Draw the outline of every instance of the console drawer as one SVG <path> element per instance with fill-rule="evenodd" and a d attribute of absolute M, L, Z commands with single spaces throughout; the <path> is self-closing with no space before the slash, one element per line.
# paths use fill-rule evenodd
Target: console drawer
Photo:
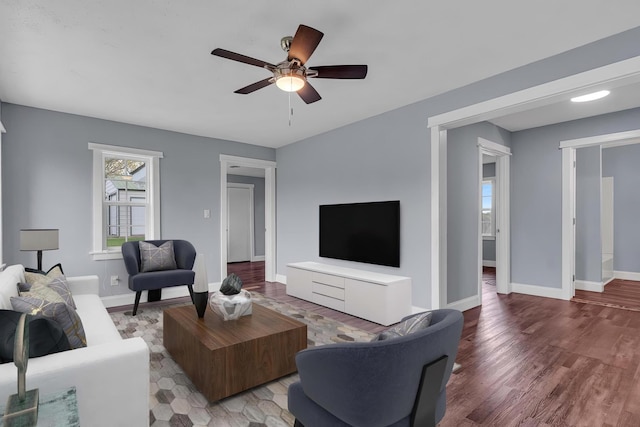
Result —
<path fill-rule="evenodd" d="M 319 304 L 332 309 L 344 312 L 345 305 L 343 300 L 332 298 L 324 295 L 313 293 L 312 302 Z"/>
<path fill-rule="evenodd" d="M 340 300 L 344 300 L 345 290 L 342 288 L 335 287 L 315 282 L 312 282 L 312 293 L 319 294 Z"/>
<path fill-rule="evenodd" d="M 344 278 L 342 277 L 323 273 L 313 272 L 312 275 L 312 281 L 318 283 L 329 285 L 335 287 L 344 288 Z"/>

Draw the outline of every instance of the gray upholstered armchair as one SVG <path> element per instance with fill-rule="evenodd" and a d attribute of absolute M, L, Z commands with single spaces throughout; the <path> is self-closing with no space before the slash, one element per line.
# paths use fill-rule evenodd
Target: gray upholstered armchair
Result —
<path fill-rule="evenodd" d="M 288 398 L 288 410 L 296 417 L 296 426 L 315 427 L 338 426 L 367 427 L 434 426 L 444 417 L 446 401 L 446 385 L 451 374 L 463 326 L 463 315 L 457 310 L 444 309 L 433 311 L 431 326 L 405 336 L 366 343 L 349 343 L 331 344 L 303 350 L 296 355 L 296 359 L 300 380 L 289 387 Z"/>
<path fill-rule="evenodd" d="M 193 268 L 196 255 L 196 251 L 193 245 L 189 242 L 185 240 L 172 240 L 175 258 L 176 269 L 156 271 L 141 272 L 141 260 L 139 246 L 139 242 L 133 241 L 123 243 L 122 248 L 123 257 L 127 271 L 129 275 L 128 284 L 128 288 L 136 292 L 135 301 L 132 315 L 136 315 L 142 290 L 152 291 L 159 290 L 165 287 L 187 285 L 193 301 L 193 286 L 195 274 Z M 158 246 L 169 240 L 149 240 L 148 242 Z"/>

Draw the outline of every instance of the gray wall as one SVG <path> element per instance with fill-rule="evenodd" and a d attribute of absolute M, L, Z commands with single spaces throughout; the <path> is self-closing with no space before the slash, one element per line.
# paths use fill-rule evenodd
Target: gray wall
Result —
<path fill-rule="evenodd" d="M 561 288 L 561 151 L 559 147 L 560 141 L 636 129 L 640 127 L 640 108 L 512 133 L 511 209 L 512 282 L 556 288 Z"/>
<path fill-rule="evenodd" d="M 496 261 L 496 244 L 495 239 L 484 239 L 482 242 L 482 248 L 483 254 L 482 259 L 486 261 Z M 484 163 L 483 166 L 483 178 L 488 178 L 496 176 L 496 163 Z"/>
<path fill-rule="evenodd" d="M 265 256 L 265 179 L 263 178 L 245 176 L 233 175 L 230 174 L 226 177 L 228 182 L 233 183 L 254 184 L 254 199 L 253 203 L 254 209 L 254 255 L 259 256 Z"/>
<path fill-rule="evenodd" d="M 127 274 L 122 260 L 93 261 L 89 253 L 92 248 L 92 152 L 88 148 L 89 142 L 162 151 L 165 157 L 160 160 L 161 215 L 161 234 L 163 238 L 179 238 L 191 241 L 198 251 L 205 254 L 210 282 L 220 280 L 219 261 L 220 257 L 219 242 L 220 154 L 234 155 L 269 160 L 275 160 L 275 150 L 241 143 L 194 136 L 114 122 L 3 103 L 1 107 L 3 120 L 8 130 L 3 139 L 2 154 L 2 169 L 5 262 L 35 266 L 35 253 L 19 251 L 19 228 L 60 228 L 60 249 L 43 253 L 43 266 L 47 267 L 62 261 L 65 272 L 70 275 L 97 274 L 101 277 L 101 296 L 130 292 L 126 284 Z M 120 275 L 121 283 L 116 287 L 109 286 L 107 278 L 111 275 Z M 211 219 L 203 219 L 203 209 L 211 209 Z"/>
<path fill-rule="evenodd" d="M 602 156 L 602 162 L 603 176 L 614 176 L 614 270 L 619 271 L 640 273 L 640 149 L 640 144 L 603 149 Z M 636 122 L 636 128 L 640 128 L 640 122 Z"/>
<path fill-rule="evenodd" d="M 601 225 L 601 171 L 600 146 L 576 149 L 576 235 L 575 268 L 576 280 L 580 280 L 601 283 L 602 279 L 602 262 Z"/>
<path fill-rule="evenodd" d="M 478 148 L 478 136 L 505 146 L 510 146 L 510 133 L 490 123 L 484 122 L 451 130 L 448 134 L 447 169 L 447 229 L 448 233 L 447 246 L 447 280 L 449 285 L 447 289 L 447 303 L 453 302 L 476 295 L 478 291 L 478 230 L 480 214 L 479 197 L 479 160 L 481 155 Z"/>
<path fill-rule="evenodd" d="M 560 54 L 427 99 L 278 149 L 277 154 L 278 171 L 277 220 L 277 273 L 286 275 L 286 263 L 309 260 L 348 265 L 355 268 L 406 275 L 413 279 L 413 305 L 431 307 L 430 258 L 430 134 L 427 124 L 428 117 L 639 55 L 640 26 L 633 29 Z M 318 258 L 317 213 L 319 203 L 397 199 L 401 202 L 401 266 L 398 270 L 357 263 L 345 263 Z M 552 224 L 550 234 L 541 237 L 541 243 L 545 245 L 557 235 L 558 252 L 551 250 L 542 256 L 544 266 L 534 266 L 532 276 L 526 265 L 532 261 L 526 256 L 531 252 L 519 245 L 512 263 L 517 265 L 517 275 L 521 283 L 542 284 L 559 287 L 559 255 L 560 229 Z M 556 142 L 555 150 L 541 167 L 551 166 L 550 182 L 556 182 L 555 169 L 559 178 L 560 157 Z M 544 193 L 558 208 L 552 215 L 559 214 L 559 186 L 556 192 Z M 468 290 L 452 291 L 453 287 L 465 285 L 449 282 L 449 294 L 466 295 Z M 523 160 L 518 166 L 526 170 L 538 167 Z M 529 232 L 525 230 L 516 237 L 526 242 Z M 552 273 L 539 272 L 545 265 L 552 267 Z M 521 183 L 525 176 L 518 176 Z"/>

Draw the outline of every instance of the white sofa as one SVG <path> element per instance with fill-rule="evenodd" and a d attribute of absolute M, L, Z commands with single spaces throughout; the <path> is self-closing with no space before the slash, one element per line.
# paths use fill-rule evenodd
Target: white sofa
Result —
<path fill-rule="evenodd" d="M 103 427 L 123 426 L 140 427 L 149 425 L 149 348 L 141 337 L 122 339 L 98 295 L 99 289 L 99 280 L 97 276 L 67 277 L 87 339 L 86 347 L 29 359 L 26 382 L 27 389 L 38 388 L 41 396 L 75 386 L 77 395 L 80 426 Z M 11 309 L 10 296 L 17 296 L 16 282 L 24 280 L 24 268 L 20 265 L 12 265 L 0 272 L 0 309 Z M 4 405 L 8 396 L 17 391 L 17 370 L 13 363 L 0 364 L 0 405 Z"/>

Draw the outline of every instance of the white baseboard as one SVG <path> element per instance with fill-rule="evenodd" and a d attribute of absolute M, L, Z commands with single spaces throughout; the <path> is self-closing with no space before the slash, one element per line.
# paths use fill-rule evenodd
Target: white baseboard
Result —
<path fill-rule="evenodd" d="M 265 261 L 265 255 L 257 255 L 252 257 L 252 262 Z"/>
<path fill-rule="evenodd" d="M 496 267 L 496 261 L 494 260 L 483 260 L 482 263 L 483 266 L 486 267 Z"/>
<path fill-rule="evenodd" d="M 517 293 L 535 296 L 537 296 L 558 299 L 563 299 L 563 293 L 561 288 L 553 288 L 542 286 L 536 285 L 532 285 L 516 283 L 511 283 L 511 288 L 512 292 Z"/>
<path fill-rule="evenodd" d="M 611 278 L 607 280 L 607 281 L 603 283 L 603 286 L 605 286 L 614 280 L 615 280 L 615 277 L 611 277 Z"/>
<path fill-rule="evenodd" d="M 629 280 L 636 281 L 640 281 L 640 273 L 636 272 L 615 271 L 614 272 L 614 276 L 616 279 Z"/>
<path fill-rule="evenodd" d="M 411 314 L 415 314 L 422 313 L 428 311 L 429 311 L 429 309 L 421 307 L 416 306 L 412 306 Z"/>
<path fill-rule="evenodd" d="M 135 298 L 135 291 L 130 291 L 130 292 L 123 294 L 101 297 L 102 302 L 106 308 L 130 305 L 134 304 Z M 187 286 L 177 286 L 173 287 L 162 288 L 162 300 L 189 296 L 189 292 Z M 214 292 L 219 290 L 221 282 L 214 283 L 209 283 L 209 292 Z M 147 302 L 148 291 L 142 291 L 140 302 Z"/>
<path fill-rule="evenodd" d="M 577 290 L 581 290 L 595 292 L 603 292 L 604 290 L 604 284 L 601 282 L 594 282 L 590 281 L 576 280 L 575 283 L 575 289 Z"/>
<path fill-rule="evenodd" d="M 287 277 L 284 275 L 280 274 L 276 274 L 276 282 L 278 282 L 286 285 L 287 283 Z"/>
<path fill-rule="evenodd" d="M 470 309 L 481 305 L 480 297 L 477 295 L 470 297 L 451 303 L 447 304 L 446 308 L 451 309 L 455 309 L 461 311 L 465 311 Z"/>

